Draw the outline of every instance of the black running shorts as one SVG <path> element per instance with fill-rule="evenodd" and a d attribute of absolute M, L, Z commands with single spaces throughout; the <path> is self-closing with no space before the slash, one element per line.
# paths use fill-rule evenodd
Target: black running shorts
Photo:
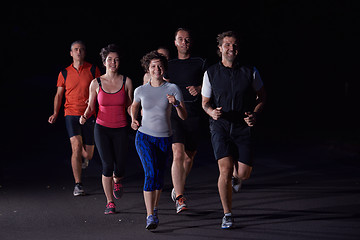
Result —
<path fill-rule="evenodd" d="M 253 163 L 253 148 L 252 139 L 251 128 L 246 126 L 237 126 L 236 124 L 232 124 L 225 120 L 221 119 L 216 121 L 211 119 L 210 122 L 211 139 L 214 153 L 216 160 L 218 160 L 222 158 L 231 156 L 233 159 L 243 163 L 252 167 Z"/>
<path fill-rule="evenodd" d="M 84 125 L 81 125 L 79 122 L 80 116 L 75 116 L 67 115 L 69 116 L 65 116 L 65 123 L 69 138 L 78 135 L 82 136 L 83 144 L 88 145 L 94 145 L 94 130 L 95 118 L 96 117 L 92 116 L 88 119 Z"/>

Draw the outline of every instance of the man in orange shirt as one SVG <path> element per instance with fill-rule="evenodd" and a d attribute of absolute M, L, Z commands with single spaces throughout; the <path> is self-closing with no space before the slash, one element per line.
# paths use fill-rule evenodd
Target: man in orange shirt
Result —
<path fill-rule="evenodd" d="M 92 80 L 97 77 L 100 77 L 100 70 L 95 66 L 85 61 L 85 44 L 81 41 L 76 41 L 71 45 L 70 54 L 73 59 L 73 63 L 68 67 L 59 73 L 57 84 L 57 92 L 54 99 L 54 113 L 49 117 L 48 122 L 52 124 L 56 121 L 60 110 L 64 93 L 65 93 L 65 103 L 64 107 L 65 113 L 65 121 L 71 144 L 72 150 L 71 163 L 75 181 L 74 196 L 85 195 L 81 181 L 82 165 L 87 166 L 89 160 L 93 157 L 94 149 L 94 127 L 95 117 L 91 116 L 84 125 L 79 125 L 79 119 L 83 114 L 87 106 L 87 102 L 89 97 L 89 86 Z M 82 158 L 84 158 L 84 164 L 82 164 Z"/>

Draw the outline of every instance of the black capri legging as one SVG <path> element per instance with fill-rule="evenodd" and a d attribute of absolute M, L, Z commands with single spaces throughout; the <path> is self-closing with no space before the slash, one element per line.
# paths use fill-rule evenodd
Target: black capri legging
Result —
<path fill-rule="evenodd" d="M 117 128 L 111 128 L 105 127 L 96 123 L 94 128 L 95 142 L 97 148 L 102 162 L 103 170 L 102 174 L 106 177 L 112 177 L 114 172 L 115 176 L 119 178 L 123 177 L 125 172 L 125 166 L 126 154 L 128 146 L 128 132 L 127 127 Z"/>

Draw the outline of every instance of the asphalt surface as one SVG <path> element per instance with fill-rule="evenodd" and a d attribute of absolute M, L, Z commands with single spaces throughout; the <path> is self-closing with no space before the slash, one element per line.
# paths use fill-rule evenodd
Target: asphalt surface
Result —
<path fill-rule="evenodd" d="M 83 182 L 87 195 L 82 197 L 73 197 L 72 192 L 74 187 L 70 165 L 70 147 L 62 122 L 57 127 L 43 126 L 43 133 L 39 133 L 36 127 L 29 133 L 42 135 L 36 142 L 21 146 L 9 142 L 4 146 L 0 194 L 0 240 L 21 239 L 183 239 L 341 239 L 360 239 L 360 178 L 359 174 L 360 164 L 358 150 L 342 147 L 341 143 L 303 138 L 297 139 L 279 138 L 275 139 L 265 138 L 260 139 L 256 152 L 255 166 L 251 178 L 243 184 L 241 192 L 233 195 L 233 211 L 236 227 L 231 230 L 221 230 L 220 225 L 223 214 L 217 188 L 218 167 L 213 157 L 209 140 L 205 137 L 201 145 L 186 186 L 186 194 L 190 210 L 176 215 L 174 204 L 170 197 L 171 188 L 170 167 L 169 163 L 163 192 L 159 206 L 160 225 L 155 231 L 145 230 L 145 220 L 146 214 L 142 192 L 143 170 L 132 143 L 129 151 L 123 197 L 116 201 L 117 215 L 103 215 L 106 203 L 101 184 L 101 164 L 97 153 L 83 174 Z"/>

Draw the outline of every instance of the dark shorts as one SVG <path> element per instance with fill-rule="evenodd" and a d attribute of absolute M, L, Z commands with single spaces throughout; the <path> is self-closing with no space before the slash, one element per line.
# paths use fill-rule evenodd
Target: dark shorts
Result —
<path fill-rule="evenodd" d="M 192 117 L 188 118 L 185 120 L 181 120 L 180 118 L 172 116 L 171 121 L 172 130 L 173 136 L 172 135 L 173 140 L 172 143 L 180 143 L 184 144 L 185 148 L 185 150 L 190 151 L 196 151 L 198 147 L 199 137 L 200 132 L 199 129 L 199 125 L 200 117 Z"/>
<path fill-rule="evenodd" d="M 65 116 L 65 123 L 69 138 L 79 135 L 82 136 L 83 144 L 88 145 L 94 145 L 94 131 L 95 117 L 93 116 L 88 119 L 84 125 L 81 125 L 79 122 L 80 116 L 73 116 L 67 115 L 69 116 Z"/>
<path fill-rule="evenodd" d="M 250 166 L 254 165 L 253 164 L 253 146 L 252 139 L 251 128 L 246 126 L 240 126 L 232 125 L 226 121 L 219 121 L 211 120 L 210 123 L 211 138 L 214 154 L 217 161 L 222 158 L 231 156 L 233 159 Z"/>

